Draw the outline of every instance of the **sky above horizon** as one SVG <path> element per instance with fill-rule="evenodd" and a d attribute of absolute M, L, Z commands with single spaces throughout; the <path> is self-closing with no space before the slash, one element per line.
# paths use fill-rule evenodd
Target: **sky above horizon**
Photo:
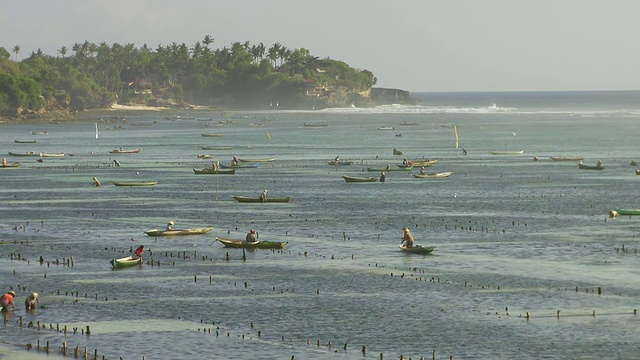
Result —
<path fill-rule="evenodd" d="M 87 41 L 95 43 L 147 45 L 153 49 L 176 42 L 191 46 L 208 34 L 214 39 L 213 49 L 231 46 L 232 42 L 272 45 L 278 42 L 289 49 L 306 48 L 315 56 L 343 61 L 355 68 L 371 71 L 378 80 L 376 87 L 396 88 L 411 91 L 545 91 L 568 90 L 637 90 L 640 70 L 640 50 L 636 37 L 640 32 L 640 0 L 402 0 L 330 0 L 316 1 L 294 0 L 46 0 L 5 0 L 0 10 L 0 46 L 11 52 L 15 45 L 20 45 L 19 60 L 40 49 L 47 55 L 59 56 L 58 49 Z"/>

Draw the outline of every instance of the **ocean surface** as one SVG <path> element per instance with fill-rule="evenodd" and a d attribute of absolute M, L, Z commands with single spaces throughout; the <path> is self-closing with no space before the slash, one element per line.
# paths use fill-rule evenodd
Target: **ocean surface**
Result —
<path fill-rule="evenodd" d="M 608 218 L 612 208 L 639 208 L 637 166 L 640 129 L 640 92 L 537 92 L 529 93 L 414 93 L 422 105 L 300 111 L 222 112 L 192 111 L 105 112 L 80 123 L 0 124 L 0 152 L 21 167 L 0 169 L 0 291 L 16 290 L 18 310 L 6 313 L 0 331 L 0 359 L 44 355 L 48 343 L 50 358 L 62 358 L 62 348 L 108 359 L 386 359 L 638 359 L 640 319 L 635 313 L 640 304 L 639 217 Z M 403 160 L 438 159 L 426 172 L 453 172 L 449 178 L 417 179 L 418 170 L 388 172 L 385 183 L 346 183 L 341 175 L 378 176 L 366 169 L 399 164 Z M 289 242 L 282 251 L 225 249 L 216 236 L 242 239 L 254 228 L 260 240 Z M 233 155 L 246 159 L 276 158 L 251 169 L 237 169 L 234 175 L 195 175 L 193 171 L 218 162 L 229 163 Z M 165 226 L 172 219 L 176 228 L 214 227 L 207 235 L 152 238 L 142 232 Z M 405 254 L 399 248 L 403 227 L 410 227 L 418 243 L 437 247 L 431 255 Z M 109 260 L 127 255 L 141 243 L 146 247 L 143 266 L 112 271 Z M 292 196 L 291 203 L 237 203 L 231 195 L 257 196 L 266 188 L 272 197 Z M 604 171 L 579 170 L 576 161 L 552 161 L 550 157 L 582 157 L 589 166 L 602 159 Z M 41 308 L 26 313 L 22 300 L 33 290 L 41 295 Z M 158 181 L 151 187 L 115 187 L 110 181 Z M 9 152 L 65 153 L 65 157 L 10 157 Z M 108 150 L 141 148 L 138 154 L 108 154 Z M 351 166 L 326 165 L 338 155 Z M 222 146 L 224 150 L 203 150 L 201 146 Z M 94 175 L 103 186 L 92 186 Z M 14 140 L 33 140 L 37 143 L 18 143 Z"/>

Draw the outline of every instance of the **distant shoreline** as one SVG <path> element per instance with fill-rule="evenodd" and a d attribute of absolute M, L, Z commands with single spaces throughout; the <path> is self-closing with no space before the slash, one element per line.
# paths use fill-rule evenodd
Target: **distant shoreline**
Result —
<path fill-rule="evenodd" d="M 97 114 L 103 115 L 111 113 L 121 115 L 129 113 L 145 112 L 194 111 L 192 112 L 205 111 L 238 111 L 238 109 L 211 107 L 195 106 L 189 109 L 182 109 L 166 107 L 157 107 L 142 105 L 128 105 L 114 104 L 110 107 L 106 108 L 96 108 L 77 113 L 66 111 L 53 111 L 36 114 L 23 115 L 16 117 L 12 117 L 0 116 L 0 125 L 19 124 L 44 124 L 49 123 L 54 124 L 66 122 L 81 122 L 89 120 L 94 120 Z"/>

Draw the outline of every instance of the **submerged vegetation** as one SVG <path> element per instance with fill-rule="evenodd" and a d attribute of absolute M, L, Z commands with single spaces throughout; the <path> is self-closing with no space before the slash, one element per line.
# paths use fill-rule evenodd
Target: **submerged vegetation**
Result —
<path fill-rule="evenodd" d="M 153 49 L 145 44 L 138 48 L 134 44 L 76 43 L 71 48 L 61 47 L 55 56 L 45 54 L 39 49 L 21 61 L 17 61 L 20 48 L 17 44 L 11 51 L 16 54 L 13 61 L 10 52 L 0 46 L 0 113 L 12 116 L 28 113 L 56 110 L 80 111 L 92 108 L 107 107 L 114 103 L 159 106 L 219 105 L 264 108 L 275 105 L 288 108 L 336 106 L 370 100 L 371 89 L 377 80 L 371 71 L 354 69 L 342 61 L 315 58 L 306 48 L 289 49 L 278 43 L 268 47 L 261 43 L 256 45 L 238 42 L 218 49 L 211 49 L 214 39 L 208 35 L 191 45 L 173 43 Z"/>

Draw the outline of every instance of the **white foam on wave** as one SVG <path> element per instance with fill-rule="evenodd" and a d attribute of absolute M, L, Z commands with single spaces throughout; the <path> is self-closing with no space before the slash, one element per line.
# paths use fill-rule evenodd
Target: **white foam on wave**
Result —
<path fill-rule="evenodd" d="M 487 114 L 510 113 L 517 112 L 518 108 L 502 107 L 493 104 L 482 107 L 466 107 L 444 106 L 407 105 L 395 104 L 384 105 L 368 108 L 359 108 L 355 107 L 345 108 L 333 108 L 321 110 L 328 113 L 342 113 L 346 114 L 353 113 L 370 113 L 417 114 Z"/>

